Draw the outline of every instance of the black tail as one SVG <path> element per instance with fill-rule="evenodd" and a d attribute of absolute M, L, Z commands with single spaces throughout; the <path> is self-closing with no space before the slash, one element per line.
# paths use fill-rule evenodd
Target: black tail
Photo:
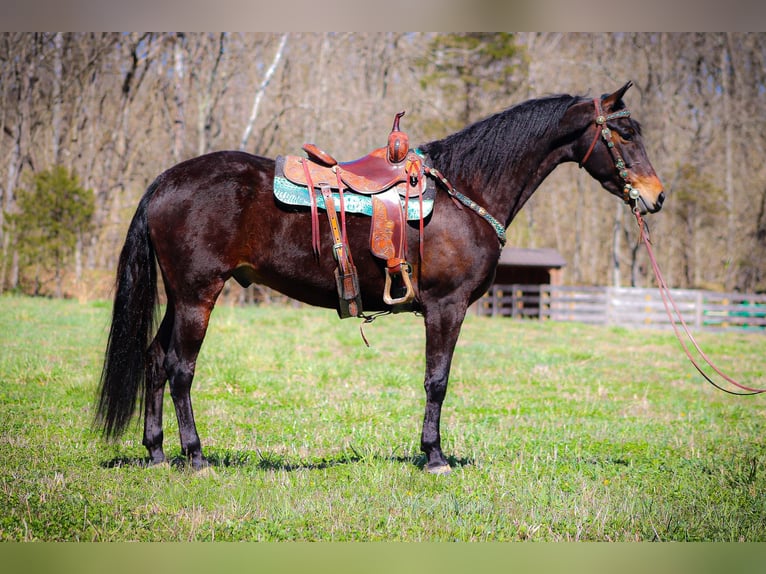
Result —
<path fill-rule="evenodd" d="M 126 429 L 134 413 L 139 392 L 144 387 L 147 349 L 153 335 L 156 318 L 157 286 L 157 275 L 154 250 L 149 236 L 147 207 L 156 187 L 156 181 L 149 188 L 141 200 L 128 230 L 126 240 L 119 258 L 112 320 L 100 382 L 100 389 L 95 420 L 96 427 L 101 427 L 106 438 L 116 438 Z"/>

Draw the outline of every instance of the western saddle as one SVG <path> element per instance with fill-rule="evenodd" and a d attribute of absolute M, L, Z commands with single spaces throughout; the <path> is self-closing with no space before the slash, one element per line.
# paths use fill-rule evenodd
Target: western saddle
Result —
<path fill-rule="evenodd" d="M 411 279 L 412 268 L 406 259 L 406 211 L 410 198 L 420 200 L 421 258 L 422 253 L 424 173 L 423 158 L 409 148 L 408 136 L 398 128 L 403 111 L 395 115 L 387 145 L 374 150 L 364 157 L 349 162 L 339 162 L 313 144 L 305 144 L 302 148 L 308 157 L 285 156 L 282 163 L 285 178 L 299 186 L 304 186 L 309 190 L 312 221 L 312 248 L 318 258 L 320 249 L 317 190 L 321 193 L 330 226 L 333 242 L 333 252 L 337 265 L 335 272 L 339 301 L 338 312 L 341 318 L 362 316 L 362 302 L 357 273 L 350 251 L 347 237 L 344 193 L 359 194 L 372 197 L 372 217 L 370 239 L 370 252 L 386 262 L 383 300 L 387 305 L 402 306 L 412 301 L 415 295 Z"/>

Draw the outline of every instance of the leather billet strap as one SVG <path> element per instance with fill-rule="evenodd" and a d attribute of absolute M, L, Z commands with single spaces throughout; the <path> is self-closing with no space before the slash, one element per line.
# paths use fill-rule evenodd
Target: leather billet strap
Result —
<path fill-rule="evenodd" d="M 333 241 L 333 255 L 337 262 L 338 267 L 335 273 L 340 306 L 339 311 L 340 318 L 353 317 L 359 317 L 362 313 L 361 296 L 359 286 L 357 272 L 352 260 L 349 248 L 338 220 L 331 188 L 328 183 L 320 183 L 319 185 L 325 204 Z M 343 210 L 342 195 L 341 196 L 341 212 L 343 220 L 345 214 Z M 342 225 L 345 227 L 345 220 Z"/>
<path fill-rule="evenodd" d="M 307 183 L 307 188 L 310 199 L 310 208 L 312 228 L 312 248 L 316 258 L 319 259 L 320 249 L 321 248 L 320 239 L 318 215 L 318 209 L 314 186 L 308 164 L 308 161 L 301 158 L 300 162 L 303 167 Z"/>
<path fill-rule="evenodd" d="M 344 245 L 348 246 L 348 241 L 346 223 L 346 219 L 345 202 L 343 180 L 342 182 L 340 171 L 336 171 L 336 179 L 338 187 L 339 201 L 339 208 L 341 219 L 341 234 Z M 348 257 L 350 258 L 351 256 L 349 251 Z"/>

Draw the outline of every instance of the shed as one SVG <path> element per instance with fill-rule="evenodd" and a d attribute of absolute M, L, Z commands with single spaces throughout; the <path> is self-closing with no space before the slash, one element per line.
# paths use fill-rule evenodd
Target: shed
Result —
<path fill-rule="evenodd" d="M 501 253 L 494 282 L 487 292 L 474 306 L 478 315 L 522 317 L 538 317 L 540 312 L 541 298 L 540 285 L 562 285 L 562 272 L 567 262 L 557 250 L 550 248 L 509 248 L 504 249 Z"/>
<path fill-rule="evenodd" d="M 552 248 L 515 248 L 509 247 L 502 250 L 494 283 L 496 285 L 509 285 L 513 284 L 536 285 L 546 284 L 561 285 L 563 269 L 566 265 L 566 261 L 558 251 Z"/>

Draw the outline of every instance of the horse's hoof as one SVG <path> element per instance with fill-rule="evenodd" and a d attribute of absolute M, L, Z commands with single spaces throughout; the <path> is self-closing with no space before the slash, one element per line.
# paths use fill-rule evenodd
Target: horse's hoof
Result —
<path fill-rule="evenodd" d="M 448 464 L 432 467 L 426 467 L 426 471 L 431 474 L 438 475 L 447 475 L 451 473 L 452 469 Z"/>

